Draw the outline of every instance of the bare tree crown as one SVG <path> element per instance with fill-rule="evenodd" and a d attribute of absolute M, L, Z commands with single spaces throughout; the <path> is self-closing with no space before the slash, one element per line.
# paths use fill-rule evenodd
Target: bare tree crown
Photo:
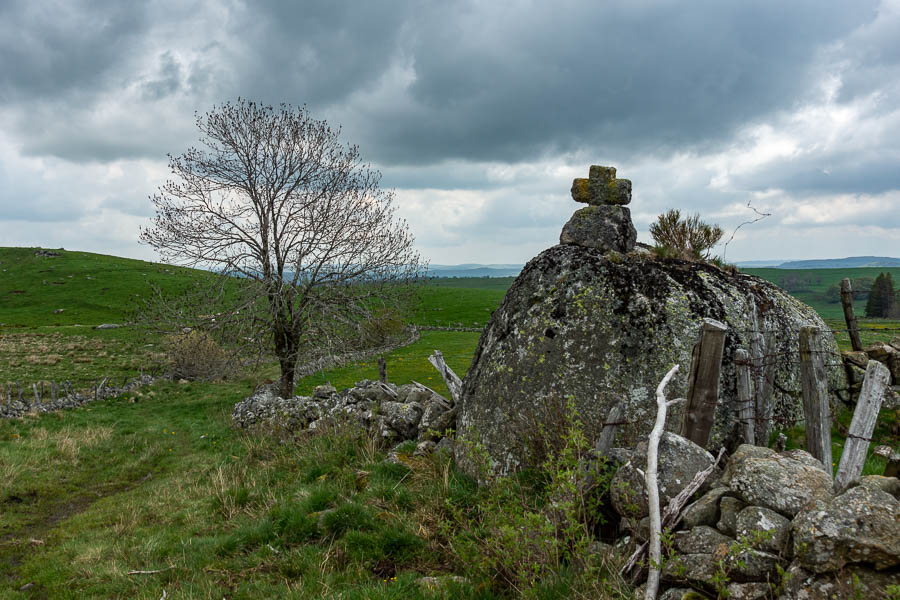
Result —
<path fill-rule="evenodd" d="M 282 105 L 279 110 L 240 99 L 197 117 L 203 149 L 192 148 L 180 156 L 169 156 L 169 166 L 176 179 L 167 181 L 151 199 L 158 212 L 152 227 L 142 231 L 141 239 L 156 249 L 165 260 L 181 264 L 211 266 L 220 271 L 291 285 L 343 281 L 368 276 L 385 276 L 418 261 L 406 223 L 395 218 L 392 193 L 379 188 L 380 173 L 362 164 L 357 146 L 340 144 L 338 130 L 310 117 L 305 107 Z"/>
<path fill-rule="evenodd" d="M 201 133 L 200 148 L 192 148 L 179 156 L 168 156 L 172 176 L 150 199 L 157 209 L 153 225 L 141 231 L 141 240 L 156 249 L 166 262 L 209 268 L 226 275 L 240 275 L 243 281 L 256 283 L 265 306 L 264 317 L 273 334 L 274 350 L 281 363 L 283 393 L 289 393 L 298 354 L 312 337 L 325 344 L 360 319 L 370 317 L 379 305 L 386 306 L 398 283 L 411 283 L 420 276 L 420 261 L 406 222 L 394 216 L 393 193 L 379 188 L 381 174 L 362 163 L 357 146 L 340 143 L 339 132 L 324 121 L 311 118 L 306 108 L 281 105 L 278 109 L 240 99 L 197 116 L 196 123 Z"/>

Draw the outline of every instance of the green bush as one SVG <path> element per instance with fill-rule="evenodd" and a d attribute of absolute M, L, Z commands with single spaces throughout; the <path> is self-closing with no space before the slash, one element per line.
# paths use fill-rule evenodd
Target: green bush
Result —
<path fill-rule="evenodd" d="M 664 256 L 672 256 L 688 260 L 708 260 L 710 256 L 710 251 L 721 239 L 724 233 L 720 226 L 708 224 L 700 220 L 699 214 L 690 215 L 682 218 L 679 209 L 671 209 L 657 217 L 657 221 L 650 226 L 650 232 L 657 246 L 657 253 Z"/>
<path fill-rule="evenodd" d="M 490 579 L 499 588 L 522 591 L 530 588 L 538 597 L 545 593 L 571 597 L 604 597 L 615 589 L 627 589 L 614 570 L 606 572 L 601 558 L 592 548 L 603 497 L 608 492 L 611 473 L 602 460 L 595 460 L 582 423 L 570 398 L 566 405 L 566 428 L 562 438 L 549 440 L 537 445 L 548 455 L 538 468 L 509 477 L 495 478 L 473 495 L 473 486 L 462 479 L 448 501 L 451 518 L 446 530 L 458 559 L 473 575 Z M 543 431 L 534 431 L 535 437 L 548 435 Z M 471 451 L 478 454 L 479 448 L 473 447 Z"/>
<path fill-rule="evenodd" d="M 225 376 L 231 361 L 229 355 L 208 333 L 198 330 L 189 330 L 188 332 L 167 337 L 166 344 L 167 351 L 172 367 L 172 376 L 179 379 L 189 379 L 212 380 L 221 378 Z"/>

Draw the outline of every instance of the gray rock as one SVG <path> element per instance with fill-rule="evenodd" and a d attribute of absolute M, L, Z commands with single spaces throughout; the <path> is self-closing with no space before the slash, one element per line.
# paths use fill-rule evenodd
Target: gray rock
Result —
<path fill-rule="evenodd" d="M 436 399 L 427 400 L 419 426 L 419 439 L 438 439 L 443 436 L 446 431 L 455 428 L 456 412 L 456 408 L 448 409 L 446 405 L 441 401 Z"/>
<path fill-rule="evenodd" d="M 745 503 L 738 499 L 733 497 L 725 496 L 720 501 L 719 506 L 720 518 L 716 525 L 716 528 L 727 535 L 734 537 L 736 536 L 737 515 L 745 507 Z"/>
<path fill-rule="evenodd" d="M 730 600 L 763 600 L 770 597 L 772 590 L 771 584 L 760 582 L 751 582 L 749 583 L 731 583 L 726 586 L 726 597 Z"/>
<path fill-rule="evenodd" d="M 751 549 L 734 553 L 730 553 L 724 558 L 725 571 L 731 579 L 738 582 L 771 581 L 777 579 L 778 567 L 787 567 L 787 562 L 773 554 Z"/>
<path fill-rule="evenodd" d="M 865 353 L 872 359 L 886 364 L 889 358 L 898 351 L 889 344 L 882 342 L 876 342 L 864 349 Z"/>
<path fill-rule="evenodd" d="M 702 525 L 711 526 L 715 526 L 719 519 L 719 500 L 729 491 L 727 487 L 716 487 L 709 491 L 687 507 L 683 514 L 681 523 L 684 528 L 689 529 Z"/>
<path fill-rule="evenodd" d="M 709 526 L 699 526 L 687 531 L 680 531 L 675 533 L 674 542 L 675 547 L 680 553 L 689 554 L 696 554 L 700 553 L 713 554 L 724 554 L 735 540 L 733 538 L 723 534 Z"/>
<path fill-rule="evenodd" d="M 895 496 L 900 495 L 897 479 L 877 476 L 862 477 L 859 485 L 846 491 L 821 507 L 798 515 L 792 524 L 794 554 L 799 565 L 816 573 L 839 570 L 848 563 L 869 563 L 879 570 L 900 566 L 900 503 Z"/>
<path fill-rule="evenodd" d="M 900 336 L 893 336 L 889 343 L 895 350 L 900 351 Z"/>
<path fill-rule="evenodd" d="M 103 323 L 105 324 L 100 324 L 93 327 L 93 329 L 97 330 L 101 330 L 118 329 L 124 326 L 120 324 L 110 323 Z"/>
<path fill-rule="evenodd" d="M 319 385 L 314 388 L 313 395 L 314 398 L 321 399 L 329 398 L 333 394 L 337 392 L 336 388 L 328 383 L 323 385 Z"/>
<path fill-rule="evenodd" d="M 656 413 L 655 390 L 661 378 L 675 363 L 683 366 L 668 387 L 670 398 L 685 395 L 691 355 L 703 318 L 714 318 L 729 325 L 723 364 L 720 395 L 710 447 L 719 445 L 731 429 L 738 413 L 733 356 L 736 347 L 750 347 L 749 330 L 778 330 L 776 345 L 765 352 L 785 358 L 775 367 L 775 417 L 793 420 L 802 416 L 799 373 L 795 360 L 798 330 L 802 325 L 826 326 L 815 312 L 770 283 L 742 274 L 732 275 L 709 265 L 673 260 L 660 260 L 630 255 L 616 262 L 595 249 L 562 245 L 546 250 L 528 263 L 485 328 L 464 383 L 458 416 L 459 436 L 481 442 L 501 474 L 529 462 L 520 440 L 535 423 L 552 424 L 565 409 L 565 397 L 572 395 L 589 439 L 596 439 L 612 405 L 622 399 L 629 424 L 619 427 L 616 444 L 629 447 L 650 431 Z M 847 388 L 843 367 L 829 369 L 829 388 Z M 673 407 L 666 424 L 673 431 L 680 427 L 680 407 Z M 826 351 L 838 351 L 830 339 Z"/>
<path fill-rule="evenodd" d="M 414 456 L 423 457 L 432 454 L 436 445 L 434 441 L 426 440 L 427 441 L 422 441 L 417 444 L 416 449 L 413 454 Z"/>
<path fill-rule="evenodd" d="M 865 351 L 842 351 L 841 356 L 845 363 L 849 363 L 857 366 L 864 370 L 866 368 L 869 358 Z"/>
<path fill-rule="evenodd" d="M 888 588 L 892 586 L 900 586 L 900 572 L 882 572 L 856 565 L 849 565 L 837 572 L 820 574 L 812 573 L 802 568 L 795 562 L 790 566 L 785 574 L 778 600 L 796 600 L 887 599 L 897 597 L 890 595 Z"/>
<path fill-rule="evenodd" d="M 678 555 L 672 560 L 665 562 L 662 568 L 662 576 L 669 581 L 700 583 L 707 584 L 713 580 L 719 567 L 716 560 L 712 554 L 702 553 Z"/>
<path fill-rule="evenodd" d="M 686 487 L 697 473 L 709 467 L 714 461 L 714 457 L 708 452 L 691 441 L 674 433 L 664 432 L 661 438 L 658 451 L 658 484 L 662 506 Z M 649 513 L 644 478 L 638 471 L 643 472 L 646 468 L 647 441 L 642 441 L 635 449 L 633 461 L 619 468 L 614 476 L 610 486 L 611 503 L 620 515 L 631 517 L 643 517 Z"/>
<path fill-rule="evenodd" d="M 721 482 L 729 487 L 732 492 L 749 505 L 763 506 L 792 518 L 805 507 L 812 505 L 816 500 L 827 501 L 832 497 L 832 479 L 819 462 L 807 453 L 797 450 L 779 454 L 769 448 L 746 445 L 740 446 L 728 462 Z"/>
<path fill-rule="evenodd" d="M 748 542 L 756 549 L 777 554 L 781 554 L 786 551 L 789 539 L 791 522 L 783 516 L 767 508 L 756 506 L 748 506 L 739 512 L 736 517 L 735 530 L 737 537 Z"/>
<path fill-rule="evenodd" d="M 630 252 L 634 247 L 637 235 L 631 220 L 630 210 L 624 206 L 602 205 L 604 206 L 589 206 L 575 212 L 563 228 L 560 237 L 560 244 L 580 246 L 587 248 L 597 249 L 603 252 L 612 251 L 623 253 Z"/>
<path fill-rule="evenodd" d="M 689 588 L 671 588 L 666 590 L 659 596 L 659 600 L 704 600 L 706 597 Z M 643 599 L 643 596 L 637 596 L 637 598 Z"/>
<path fill-rule="evenodd" d="M 455 441 L 449 437 L 442 437 L 437 443 L 434 449 L 434 453 L 436 456 L 453 458 L 455 446 Z"/>

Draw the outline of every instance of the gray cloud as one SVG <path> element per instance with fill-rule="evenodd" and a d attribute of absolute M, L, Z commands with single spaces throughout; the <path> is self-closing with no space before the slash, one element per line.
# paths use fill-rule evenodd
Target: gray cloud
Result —
<path fill-rule="evenodd" d="M 416 223 L 435 236 L 428 244 L 460 249 L 503 243 L 518 247 L 552 243 L 574 206 L 566 197 L 570 180 L 592 163 L 614 164 L 635 183 L 635 226 L 644 231 L 656 214 L 674 205 L 713 216 L 731 228 L 741 221 L 745 202 L 782 202 L 784 210 L 755 230 L 802 229 L 810 204 L 836 206 L 844 195 L 879 199 L 887 208 L 834 217 L 836 223 L 883 227 L 879 239 L 889 239 L 900 209 L 895 191 L 900 190 L 900 9 L 891 2 L 760 1 L 741 5 L 710 0 L 685 4 L 670 0 L 602 2 L 567 0 L 553 4 L 415 1 L 406 0 L 270 2 L 162 0 L 151 4 L 114 1 L 41 3 L 18 1 L 0 3 L 0 141 L 28 162 L 26 187 L 19 173 L 0 172 L 0 219 L 53 219 L 53 203 L 72 218 L 97 210 L 119 211 L 118 223 L 147 214 L 146 196 L 159 182 L 145 172 L 108 182 L 79 175 L 74 168 L 46 180 L 39 177 L 54 165 L 75 163 L 93 175 L 105 165 L 164 163 L 166 153 L 180 154 L 198 140 L 192 116 L 238 96 L 270 103 L 308 104 L 313 115 L 343 126 L 344 140 L 360 144 L 363 156 L 384 171 L 383 185 L 409 191 L 410 206 L 429 213 L 430 189 L 460 192 L 459 213 L 440 212 L 445 221 L 433 226 L 421 219 Z M 10 200 L 22 191 L 39 200 L 23 208 Z M 66 198 L 93 185 L 89 202 Z M 577 174 L 563 168 L 581 164 Z"/>

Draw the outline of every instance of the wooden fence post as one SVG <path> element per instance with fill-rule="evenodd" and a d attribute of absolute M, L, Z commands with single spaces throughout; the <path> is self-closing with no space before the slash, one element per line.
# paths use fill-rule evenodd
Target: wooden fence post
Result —
<path fill-rule="evenodd" d="M 384 357 L 379 357 L 377 363 L 378 361 L 379 381 L 382 383 L 387 383 L 386 361 Z"/>
<path fill-rule="evenodd" d="M 688 379 L 687 403 L 683 414 L 681 434 L 705 449 L 708 442 L 714 419 L 719 393 L 719 380 L 727 326 L 718 321 L 706 318 L 701 326 L 700 339 L 693 352 L 691 368 Z"/>
<path fill-rule="evenodd" d="M 805 418 L 806 448 L 811 455 L 821 461 L 827 473 L 832 474 L 832 458 L 830 428 L 831 422 L 827 376 L 824 364 L 824 347 L 821 331 L 811 326 L 805 326 L 800 329 L 799 343 L 800 347 L 800 371 Z"/>
<path fill-rule="evenodd" d="M 755 445 L 755 408 L 751 389 L 750 361 L 748 352 L 744 349 L 736 349 L 734 358 L 737 380 L 737 390 L 738 416 L 743 442 L 748 444 Z"/>
<path fill-rule="evenodd" d="M 624 403 L 620 401 L 611 408 L 605 421 L 599 437 L 595 445 L 595 450 L 598 456 L 606 456 L 611 448 L 614 441 L 617 425 L 621 422 L 624 415 Z"/>
<path fill-rule="evenodd" d="M 890 384 L 891 374 L 887 367 L 875 360 L 869 360 L 862 387 L 844 446 L 834 484 L 834 490 L 836 494 L 840 493 L 861 475 L 868 448 L 884 396 L 885 389 Z"/>
<path fill-rule="evenodd" d="M 774 390 L 776 359 L 775 352 L 776 340 L 774 331 L 767 331 L 764 336 L 764 342 L 763 349 L 756 362 L 757 374 L 757 386 L 754 391 L 754 398 L 756 421 L 755 428 L 756 444 L 768 447 L 770 434 L 772 427 L 772 401 Z"/>
<path fill-rule="evenodd" d="M 850 279 L 845 277 L 841 282 L 840 287 L 840 296 L 846 323 L 848 328 L 851 344 L 853 351 L 862 351 L 863 347 L 860 338 L 858 326 L 853 307 L 853 296 Z"/>

